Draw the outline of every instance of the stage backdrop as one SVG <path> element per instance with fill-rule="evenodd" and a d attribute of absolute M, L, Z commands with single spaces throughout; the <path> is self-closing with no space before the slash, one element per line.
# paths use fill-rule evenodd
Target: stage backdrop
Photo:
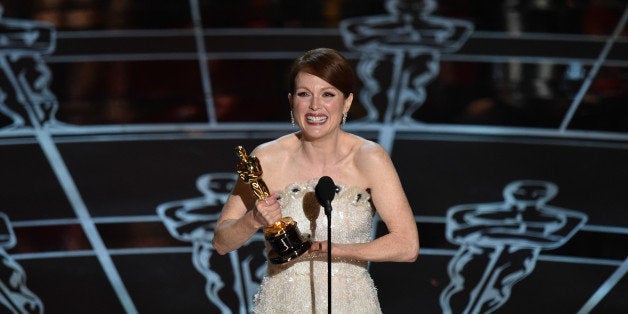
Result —
<path fill-rule="evenodd" d="M 344 129 L 379 143 L 390 152 L 412 206 L 420 236 L 421 254 L 415 263 L 370 263 L 384 313 L 626 313 L 628 309 L 628 106 L 628 9 L 624 1 L 435 1 L 431 0 L 225 1 L 195 0 L 43 1 L 10 0 L 1 2 L 0 19 L 0 174 L 0 313 L 248 313 L 266 267 L 261 234 L 257 234 L 243 248 L 220 257 L 210 244 L 219 213 L 235 181 L 236 145 L 252 150 L 258 144 L 297 130 L 289 122 L 286 75 L 292 59 L 314 47 L 332 47 L 344 53 L 354 65 L 360 85 Z M 373 236 L 387 232 L 377 215 Z"/>

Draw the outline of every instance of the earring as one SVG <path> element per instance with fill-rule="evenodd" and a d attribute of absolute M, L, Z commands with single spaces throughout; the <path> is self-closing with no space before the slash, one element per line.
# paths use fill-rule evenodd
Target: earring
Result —
<path fill-rule="evenodd" d="M 293 127 L 295 126 L 295 122 L 292 110 L 290 112 L 290 118 L 291 126 Z"/>
<path fill-rule="evenodd" d="M 344 112 L 342 118 L 342 123 L 340 124 L 344 125 L 346 124 L 347 114 L 348 116 L 347 112 Z"/>

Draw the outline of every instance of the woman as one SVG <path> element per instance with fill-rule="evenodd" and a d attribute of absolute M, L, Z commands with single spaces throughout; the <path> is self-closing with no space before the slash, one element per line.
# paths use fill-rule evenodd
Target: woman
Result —
<path fill-rule="evenodd" d="M 327 312 L 327 219 L 312 195 L 318 179 L 329 175 L 338 187 L 332 203 L 332 312 L 337 313 L 381 313 L 376 290 L 366 267 L 368 261 L 379 262 L 387 261 L 412 262 L 417 258 L 419 245 L 417 228 L 410 206 L 390 157 L 380 145 L 340 129 L 354 98 L 355 75 L 348 61 L 334 49 L 320 48 L 309 51 L 294 61 L 290 74 L 290 92 L 288 96 L 293 122 L 299 125 L 300 131 L 263 144 L 253 150 L 251 154 L 257 157 L 263 169 L 263 179 L 272 194 L 262 201 L 257 201 L 249 187 L 240 180 L 225 205 L 216 227 L 213 245 L 221 255 L 240 247 L 261 228 L 272 224 L 284 216 L 292 216 L 301 232 L 310 233 L 314 242 L 309 252 L 286 264 L 269 264 L 267 274 L 254 301 L 256 313 Z M 375 209 L 390 232 L 372 241 L 371 235 Z"/>

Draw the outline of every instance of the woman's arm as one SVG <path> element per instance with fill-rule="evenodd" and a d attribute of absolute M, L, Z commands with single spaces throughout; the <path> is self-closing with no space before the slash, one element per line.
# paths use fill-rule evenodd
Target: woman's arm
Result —
<path fill-rule="evenodd" d="M 279 195 L 274 193 L 262 201 L 256 201 L 253 193 L 246 183 L 238 180 L 234 189 L 223 208 L 215 229 L 212 243 L 217 252 L 222 255 L 239 248 L 254 234 L 262 227 L 270 225 L 281 218 L 281 210 L 277 199 Z"/>

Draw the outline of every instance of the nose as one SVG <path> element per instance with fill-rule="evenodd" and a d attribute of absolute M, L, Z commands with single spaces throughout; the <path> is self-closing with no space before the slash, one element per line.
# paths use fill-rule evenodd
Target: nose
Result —
<path fill-rule="evenodd" d="M 310 109 L 315 111 L 316 110 L 320 108 L 319 100 L 318 97 L 314 96 L 311 100 L 309 106 Z"/>

